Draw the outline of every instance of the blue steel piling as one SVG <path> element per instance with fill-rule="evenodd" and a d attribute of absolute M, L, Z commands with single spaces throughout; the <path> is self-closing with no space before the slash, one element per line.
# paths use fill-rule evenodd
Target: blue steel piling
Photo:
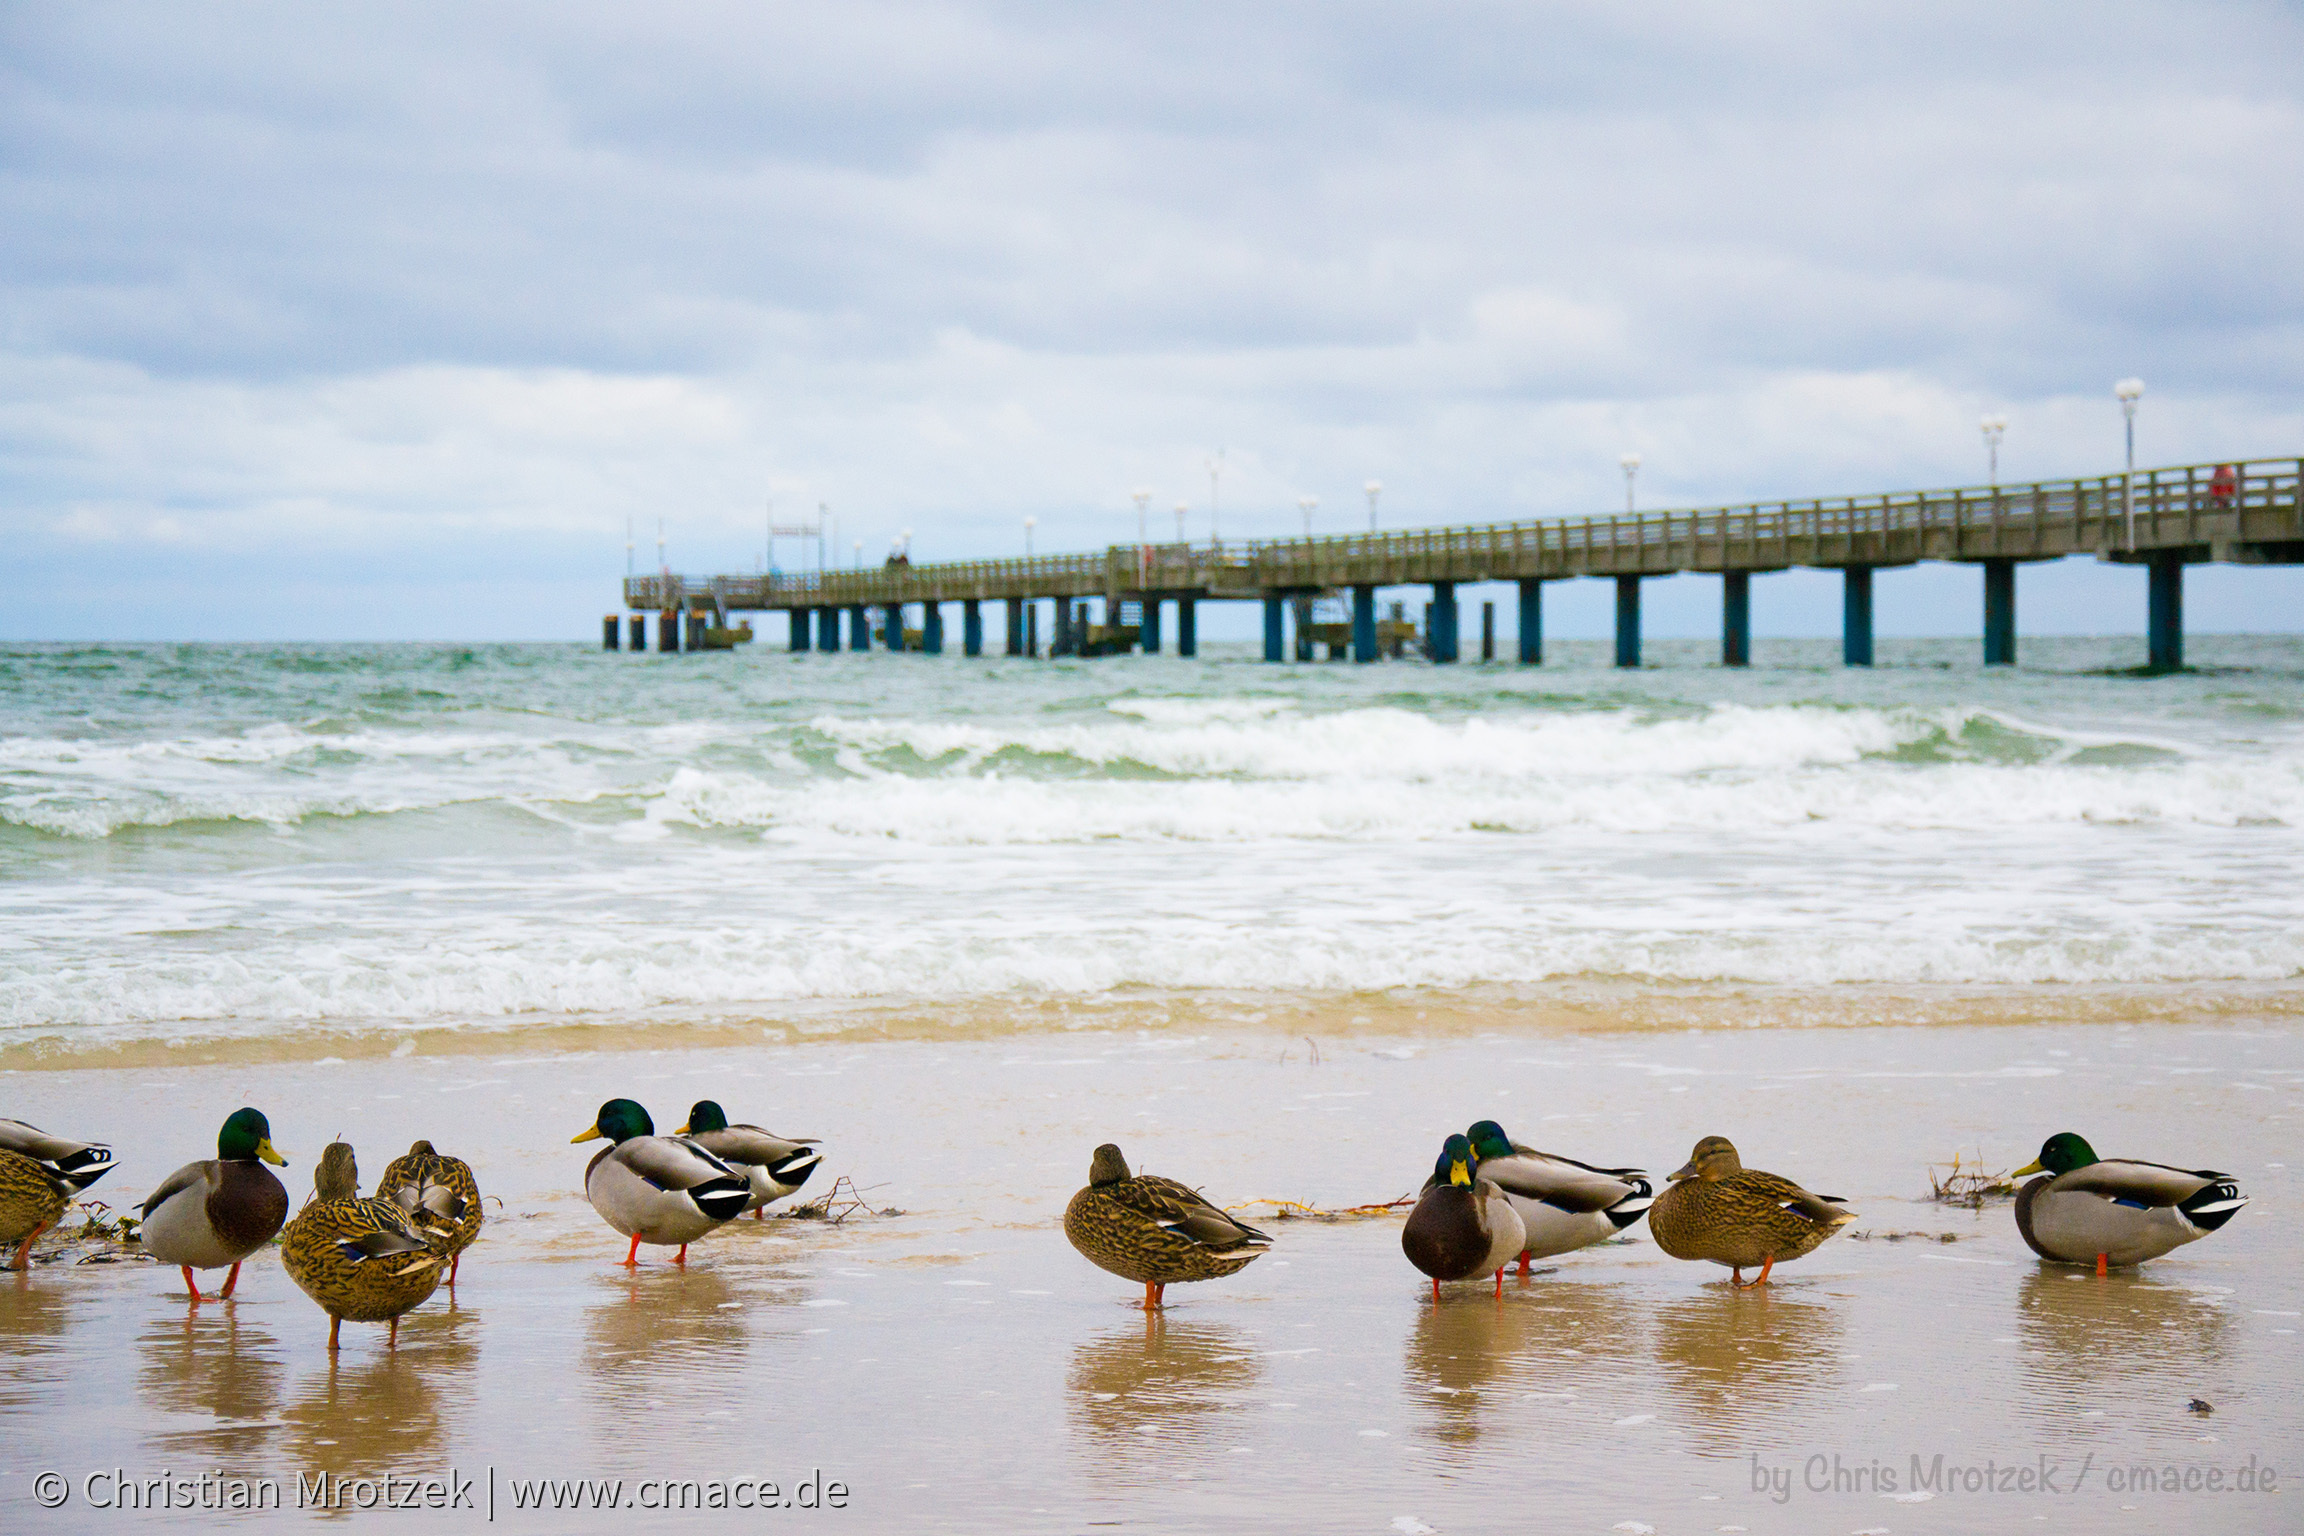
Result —
<path fill-rule="evenodd" d="M 1284 660 L 1284 599 L 1278 594 L 1266 593 L 1263 602 L 1263 621 L 1264 661 L 1276 663 Z"/>
<path fill-rule="evenodd" d="M 1632 575 L 1616 577 L 1615 630 L 1615 666 L 1622 668 L 1638 668 L 1641 664 L 1641 648 L 1640 577 Z"/>
<path fill-rule="evenodd" d="M 1983 630 L 1984 662 L 1986 666 L 2014 665 L 2016 661 L 2016 562 L 2011 559 L 1988 559 L 1983 562 L 1983 591 L 1984 609 Z"/>
<path fill-rule="evenodd" d="M 983 627 L 980 600 L 963 600 L 963 655 L 970 657 L 980 657 L 983 653 Z"/>
<path fill-rule="evenodd" d="M 1525 665 L 1540 665 L 1542 661 L 1542 580 L 1522 579 L 1518 584 L 1519 597 L 1517 618 L 1518 638 L 1518 661 Z"/>
<path fill-rule="evenodd" d="M 1457 604 L 1454 581 L 1441 581 L 1432 583 L 1433 596 L 1428 623 L 1428 638 L 1432 661 L 1441 665 L 1458 661 L 1458 639 Z"/>
<path fill-rule="evenodd" d="M 1189 658 L 1196 656 L 1196 600 L 1188 596 L 1178 598 L 1178 657 Z"/>
<path fill-rule="evenodd" d="M 1872 567 L 1853 564 L 1844 568 L 1843 619 L 1843 665 L 1868 667 L 1873 665 L 1873 640 Z"/>
<path fill-rule="evenodd" d="M 1354 662 L 1374 662 L 1378 654 L 1376 626 L 1376 587 L 1363 584 L 1353 586 L 1352 653 Z"/>
<path fill-rule="evenodd" d="M 2180 671 L 2183 667 L 2182 605 L 2184 562 L 2181 553 L 2172 552 L 2153 556 L 2149 562 L 2148 619 L 2148 669 L 2157 673 Z"/>
<path fill-rule="evenodd" d="M 1722 666 L 1735 668 L 1749 667 L 1750 661 L 1750 571 L 1732 570 L 1724 573 L 1722 617 Z"/>
<path fill-rule="evenodd" d="M 849 607 L 849 650 L 856 652 L 869 652 L 871 643 L 871 626 L 869 609 L 866 605 L 859 604 Z"/>
<path fill-rule="evenodd" d="M 1141 654 L 1149 656 L 1158 655 L 1162 645 L 1161 626 L 1161 612 L 1163 600 L 1156 595 L 1146 594 L 1141 601 L 1139 633 L 1139 647 Z"/>

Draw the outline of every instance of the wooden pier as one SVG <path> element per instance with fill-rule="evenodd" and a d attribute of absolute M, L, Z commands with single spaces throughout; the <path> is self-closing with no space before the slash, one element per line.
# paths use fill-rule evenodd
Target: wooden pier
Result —
<path fill-rule="evenodd" d="M 1353 659 L 1368 662 L 1379 655 L 1375 598 L 1378 588 L 1422 584 L 1433 591 L 1424 646 L 1434 662 L 1457 659 L 1457 585 L 1510 579 L 1520 584 L 1519 661 L 1541 662 L 1541 584 L 1593 576 L 1617 581 L 1617 663 L 1639 665 L 1639 581 L 1691 570 L 1724 575 L 1722 662 L 1742 666 L 1749 658 L 1749 577 L 1799 566 L 1844 571 L 1844 656 L 1851 666 L 1870 664 L 1872 572 L 1929 560 L 1982 566 L 1986 663 L 2015 661 L 2015 567 L 2078 554 L 2150 567 L 2149 665 L 2181 667 L 2181 572 L 2187 563 L 2304 564 L 2304 458 L 2183 466 L 2073 480 L 1760 503 L 1572 519 L 1523 521 L 1225 544 L 1116 545 L 1095 553 L 799 573 L 626 578 L 626 607 L 660 614 L 784 610 L 792 614 L 792 649 L 839 650 L 839 614 L 850 614 L 850 648 L 867 649 L 875 632 L 892 648 L 942 650 L 942 604 L 962 603 L 965 653 L 982 654 L 981 603 L 1006 606 L 1008 654 L 1037 654 L 1037 602 L 1055 602 L 1049 654 L 1080 654 L 1094 629 L 1101 650 L 1130 628 L 1142 649 L 1159 650 L 1162 605 L 1176 602 L 1179 654 L 1193 655 L 1198 601 L 1263 601 L 1266 660 L 1285 659 L 1285 611 L 1311 595 L 1350 591 Z M 1091 628 L 1081 606 L 1100 599 L 1105 620 Z M 902 611 L 922 604 L 922 625 L 906 632 Z"/>

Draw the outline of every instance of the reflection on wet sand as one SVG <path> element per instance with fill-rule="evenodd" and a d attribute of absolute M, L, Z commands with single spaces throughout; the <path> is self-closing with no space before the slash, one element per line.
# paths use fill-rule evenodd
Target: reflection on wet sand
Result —
<path fill-rule="evenodd" d="M 276 1426 L 284 1373 L 281 1347 L 273 1328 L 280 1308 L 268 1304 L 260 1310 L 227 1301 L 152 1319 L 138 1337 L 139 1384 L 144 1401 L 161 1409 L 205 1421 L 178 1431 L 157 1430 L 152 1443 L 166 1454 L 210 1456 L 229 1470 L 234 1458 L 254 1458 L 265 1449 Z"/>
<path fill-rule="evenodd" d="M 748 1350 L 747 1305 L 764 1301 L 758 1292 L 739 1294 L 717 1269 L 682 1270 L 676 1266 L 663 1265 L 599 1276 L 585 1288 L 596 1299 L 586 1308 L 583 1362 L 597 1384 L 596 1400 L 611 1413 L 656 1406 L 670 1394 L 693 1397 L 711 1393 L 740 1376 Z"/>
<path fill-rule="evenodd" d="M 1688 1431 L 1700 1453 L 1734 1454 L 1776 1443 L 1771 1425 L 1788 1434 L 1802 1419 L 1800 1400 L 1837 1380 L 1844 1333 L 1841 1315 L 1833 1306 L 1798 1299 L 1776 1286 L 1738 1290 L 1709 1286 L 1703 1292 L 1670 1301 L 1655 1313 L 1655 1354 L 1667 1386 L 1681 1402 Z"/>
<path fill-rule="evenodd" d="M 1260 1362 L 1248 1337 L 1230 1328 L 1207 1323 L 1181 1323 L 1156 1314 L 1075 1346 L 1067 1380 L 1070 1415 L 1093 1452 L 1088 1465 L 1098 1473 L 1120 1472 L 1129 1483 L 1154 1473 L 1152 1462 L 1171 1469 L 1179 1459 L 1212 1453 L 1211 1434 L 1244 1413 L 1247 1398 L 1261 1379 Z"/>
<path fill-rule="evenodd" d="M 2060 1265 L 2039 1264 L 2017 1282 L 2015 1339 L 2022 1369 L 2032 1390 L 2024 1398 L 2029 1412 L 2064 1422 L 2101 1406 L 2109 1386 L 2116 1385 L 2124 1397 L 2140 1386 L 2178 1401 L 2207 1388 L 2229 1363 L 2229 1322 L 2217 1291 L 2188 1289 L 2128 1270 L 2101 1276 Z"/>
<path fill-rule="evenodd" d="M 79 1311 L 76 1288 L 54 1283 L 58 1277 L 43 1271 L 21 1273 L 0 1271 L 0 1417 L 12 1408 L 33 1407 L 44 1413 L 53 1410 L 57 1388 L 67 1373 L 68 1336 Z"/>
<path fill-rule="evenodd" d="M 391 1471 L 422 1471 L 440 1464 L 449 1427 L 469 1395 L 479 1356 L 479 1321 L 473 1312 L 427 1305 L 403 1318 L 398 1348 L 385 1348 L 382 1328 L 362 1329 L 363 1341 L 372 1335 L 373 1347 L 356 1350 L 350 1341 L 336 1357 L 313 1351 L 325 1363 L 301 1379 L 282 1415 L 290 1464 L 354 1478 Z"/>
<path fill-rule="evenodd" d="M 1501 1300 L 1462 1293 L 1419 1306 L 1405 1348 L 1404 1371 L 1407 1398 L 1431 1410 L 1431 1437 L 1444 1444 L 1467 1446 L 1477 1438 L 1483 1421 L 1527 1393 L 1572 1393 L 1604 1376 L 1615 1376 L 1631 1355 L 1643 1326 L 1639 1311 L 1625 1300 L 1620 1288 L 1541 1277 L 1522 1283 Z"/>

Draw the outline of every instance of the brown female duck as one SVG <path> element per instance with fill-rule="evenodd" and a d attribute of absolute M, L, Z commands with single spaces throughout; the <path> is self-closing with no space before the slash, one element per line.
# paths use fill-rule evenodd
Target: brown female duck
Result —
<path fill-rule="evenodd" d="M 1762 1271 L 1751 1285 L 1766 1284 L 1774 1263 L 1794 1260 L 1814 1250 L 1839 1228 L 1856 1219 L 1837 1197 L 1813 1195 L 1782 1176 L 1744 1168 L 1734 1147 L 1725 1137 L 1709 1136 L 1698 1142 L 1688 1163 L 1670 1176 L 1671 1182 L 1649 1211 L 1649 1225 L 1659 1247 L 1673 1258 L 1708 1261 L 1732 1268 L 1732 1284 L 1742 1287 L 1741 1269 L 1756 1266 Z"/>
<path fill-rule="evenodd" d="M 1199 1281 L 1231 1275 L 1261 1255 L 1271 1243 L 1267 1235 L 1236 1220 L 1181 1182 L 1155 1175 L 1132 1175 L 1118 1146 L 1105 1143 L 1092 1156 L 1089 1184 L 1072 1197 L 1064 1217 L 1065 1234 L 1077 1251 L 1104 1270 L 1145 1286 L 1144 1310 L 1162 1306 L 1166 1284 Z"/>

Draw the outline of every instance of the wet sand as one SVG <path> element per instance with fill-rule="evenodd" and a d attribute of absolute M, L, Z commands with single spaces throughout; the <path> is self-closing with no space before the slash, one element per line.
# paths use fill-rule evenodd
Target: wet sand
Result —
<path fill-rule="evenodd" d="M 0 1112 L 114 1142 L 122 1166 L 91 1193 L 121 1207 L 212 1144 L 216 1122 L 243 1101 L 266 1110 L 300 1198 L 321 1144 L 342 1133 L 372 1177 L 418 1135 L 471 1158 L 497 1208 L 458 1285 L 411 1315 L 393 1352 L 379 1327 L 352 1325 L 331 1363 L 324 1319 L 265 1254 L 250 1264 L 234 1302 L 188 1309 L 178 1274 L 149 1264 L 47 1265 L 0 1279 L 0 1505 L 8 1531 L 205 1525 L 200 1509 L 132 1515 L 88 1508 L 89 1473 L 274 1479 L 297 1521 L 295 1510 L 298 1477 L 464 1474 L 503 1530 L 667 1530 L 776 1521 L 865 1530 L 1837 1532 L 2292 1530 L 2304 1471 L 2303 1292 L 2291 1170 L 2304 1100 L 2304 1041 L 2284 1017 L 2213 1026 L 2085 1024 L 1610 1032 L 1513 1027 L 1428 1038 L 1341 1028 L 1312 1051 L 1282 1032 L 1025 1034 L 998 1040 L 831 1041 L 537 1056 L 480 1055 L 0 1072 Z M 1228 1204 L 1272 1197 L 1337 1208 L 1413 1190 L 1447 1132 L 1485 1115 L 1547 1150 L 1669 1172 L 1705 1132 L 1731 1135 L 1749 1161 L 1851 1201 L 1860 1221 L 1757 1292 L 1658 1253 L 1643 1227 L 1504 1288 L 1453 1287 L 1438 1306 L 1398 1250 L 1398 1220 L 1272 1223 L 1275 1252 L 1232 1280 L 1172 1288 L 1159 1318 L 1066 1246 L 1058 1218 L 1099 1140 Z M 845 1173 L 886 1216 L 734 1224 L 695 1248 L 684 1273 L 650 1249 L 636 1275 L 578 1192 L 588 1148 L 567 1141 L 611 1094 L 638 1097 L 669 1128 L 700 1095 L 778 1130 L 827 1138 L 825 1183 Z M 1976 1212 L 1929 1203 L 1927 1167 L 1962 1151 L 2008 1169 L 2067 1127 L 2106 1152 L 2231 1170 L 2254 1201 L 2222 1234 L 2106 1279 L 2036 1262 L 2003 1201 Z M 846 1487 L 845 1509 L 735 1514 L 520 1511 L 513 1479 L 656 1478 L 772 1478 L 788 1493 L 815 1472 Z M 2278 1470 L 2278 1493 L 2115 1490 L 2114 1469 L 2241 1470 Z M 1911 1489 L 1911 1464 L 2049 1468 L 2055 1491 Z M 66 1475 L 70 1502 L 41 1511 L 32 1484 L 47 1469 Z M 407 1511 L 397 1521 L 469 1529 L 471 1514 Z"/>

